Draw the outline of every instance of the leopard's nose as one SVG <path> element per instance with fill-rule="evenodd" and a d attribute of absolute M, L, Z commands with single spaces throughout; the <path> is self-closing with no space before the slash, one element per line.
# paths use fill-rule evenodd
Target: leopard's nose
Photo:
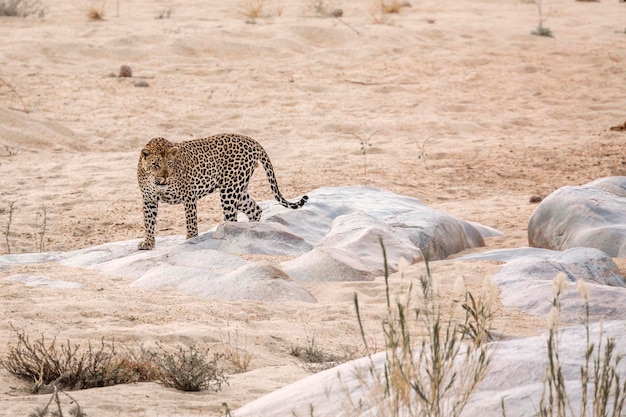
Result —
<path fill-rule="evenodd" d="M 167 177 L 156 177 L 156 184 L 159 185 L 166 185 L 167 183 Z"/>

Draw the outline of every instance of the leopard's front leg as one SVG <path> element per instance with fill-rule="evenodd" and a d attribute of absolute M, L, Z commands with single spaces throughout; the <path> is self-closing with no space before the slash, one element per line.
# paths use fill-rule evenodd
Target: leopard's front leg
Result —
<path fill-rule="evenodd" d="M 158 201 L 154 201 L 148 200 L 144 196 L 143 209 L 144 217 L 145 239 L 138 244 L 138 249 L 143 250 L 150 250 L 154 248 L 155 244 L 155 239 L 154 235 L 157 215 L 158 209 Z"/>
<path fill-rule="evenodd" d="M 185 206 L 186 222 L 186 227 L 187 231 L 186 238 L 189 239 L 198 236 L 197 217 L 197 209 L 196 200 L 190 201 L 185 201 L 184 206 Z"/>

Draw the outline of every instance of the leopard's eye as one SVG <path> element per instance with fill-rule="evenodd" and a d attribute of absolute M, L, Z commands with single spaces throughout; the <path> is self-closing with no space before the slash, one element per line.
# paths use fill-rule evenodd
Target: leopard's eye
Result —
<path fill-rule="evenodd" d="M 154 164 L 153 162 L 153 166 L 155 169 L 159 169 L 160 167 L 159 163 L 155 162 Z"/>

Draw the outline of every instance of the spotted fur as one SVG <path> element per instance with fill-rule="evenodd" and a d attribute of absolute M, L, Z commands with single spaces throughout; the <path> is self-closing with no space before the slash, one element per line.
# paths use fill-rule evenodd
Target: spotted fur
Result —
<path fill-rule="evenodd" d="M 294 209 L 301 207 L 309 198 L 305 195 L 296 203 L 288 202 L 280 193 L 270 159 L 265 151 L 258 142 L 246 136 L 235 134 L 221 134 L 209 137 L 177 143 L 173 143 L 163 138 L 153 138 L 141 151 L 137 172 L 138 180 L 143 199 L 145 239 L 137 245 L 139 249 L 152 249 L 155 245 L 154 233 L 159 202 L 174 204 L 184 204 L 186 219 L 187 239 L 198 235 L 197 220 L 197 201 L 215 190 L 219 190 L 225 221 L 237 221 L 237 212 L 242 211 L 250 221 L 260 221 L 262 210 L 248 193 L 248 184 L 259 161 L 263 166 L 272 191 L 276 200 L 283 206 Z"/>

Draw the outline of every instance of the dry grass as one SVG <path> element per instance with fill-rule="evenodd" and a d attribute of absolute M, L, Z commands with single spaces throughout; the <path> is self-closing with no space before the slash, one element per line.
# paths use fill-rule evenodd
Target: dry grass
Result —
<path fill-rule="evenodd" d="M 373 383 L 368 399 L 377 410 L 379 415 L 391 416 L 432 417 L 459 417 L 470 397 L 487 373 L 492 357 L 492 345 L 487 343 L 491 325 L 490 303 L 492 290 L 477 298 L 466 292 L 466 302 L 463 307 L 466 315 L 463 325 L 457 324 L 451 313 L 445 320 L 443 308 L 437 300 L 437 287 L 426 261 L 426 274 L 411 283 L 407 293 L 403 295 L 403 300 L 391 301 L 387 259 L 384 246 L 381 242 L 385 264 L 385 276 L 388 316 L 382 323 L 387 352 L 383 376 L 376 371 L 373 362 L 370 368 L 370 376 Z M 355 294 L 354 302 L 363 340 L 367 346 L 360 313 L 358 298 Z M 469 342 L 462 342 L 469 336 Z"/>
<path fill-rule="evenodd" d="M 218 392 L 227 380 L 222 369 L 218 368 L 218 363 L 219 355 L 209 355 L 209 348 L 193 345 L 186 348 L 179 346 L 177 351 L 173 352 L 162 351 L 160 357 L 157 362 L 161 371 L 159 377 L 160 382 L 167 386 L 183 391 L 198 391 L 211 390 Z"/>
<path fill-rule="evenodd" d="M 404 8 L 411 7 L 410 3 L 406 1 L 394 0 L 375 0 L 370 9 L 370 14 L 372 18 L 374 23 L 379 24 L 387 23 L 388 19 L 388 15 L 393 14 L 398 14 Z"/>
<path fill-rule="evenodd" d="M 89 19 L 98 21 L 103 20 L 105 16 L 106 4 L 106 0 L 90 0 L 83 3 L 78 7 Z"/>
<path fill-rule="evenodd" d="M 247 22 L 251 23 L 255 23 L 256 19 L 262 17 L 265 5 L 265 0 L 246 0 L 241 7 L 241 14 L 247 18 Z"/>
<path fill-rule="evenodd" d="M 187 348 L 181 347 L 171 352 L 160 347 L 156 350 L 140 348 L 133 351 L 125 346 L 118 347 L 115 343 L 102 340 L 97 344 L 90 343 L 84 348 L 68 340 L 60 345 L 55 339 L 47 340 L 44 335 L 33 340 L 22 330 L 14 329 L 17 335 L 17 345 L 9 347 L 8 354 L 0 363 L 10 374 L 29 383 L 28 390 L 32 393 L 43 393 L 66 389 L 71 390 L 101 387 L 134 382 L 157 381 L 167 386 L 186 391 L 199 391 L 208 389 L 219 391 L 226 380 L 222 369 L 217 366 L 218 355 L 209 356 L 209 348 L 199 348 L 194 345 Z"/>
<path fill-rule="evenodd" d="M 543 381 L 544 387 L 538 406 L 538 417 L 614 417 L 621 417 L 626 403 L 626 382 L 617 370 L 624 354 L 618 353 L 615 338 L 608 337 L 604 339 L 601 331 L 597 345 L 590 339 L 589 304 L 589 290 L 586 283 L 581 280 L 576 283 L 578 289 L 584 300 L 586 339 L 584 351 L 584 362 L 580 366 L 580 380 L 581 400 L 580 409 L 575 411 L 571 405 L 563 373 L 563 366 L 559 356 L 561 296 L 569 285 L 568 279 L 562 271 L 554 279 L 553 287 L 554 291 L 551 312 L 550 310 L 547 342 L 547 359 L 544 371 Z M 505 404 L 502 400 L 503 417 L 505 415 Z"/>
<path fill-rule="evenodd" d="M 20 110 L 26 113 L 29 113 L 29 111 L 25 104 L 25 103 L 21 96 L 17 91 L 10 83 L 5 80 L 1 78 L 0 79 L 0 90 L 3 87 L 7 89 L 12 93 L 13 97 L 17 98 L 18 99 L 20 103 L 22 108 L 21 109 L 17 109 L 14 107 L 9 107 L 15 110 Z M 3 6 L 0 6 L 0 16 L 2 16 L 1 11 L 1 7 Z"/>
<path fill-rule="evenodd" d="M 241 338 L 238 329 L 236 329 L 232 337 L 230 331 L 227 332 L 225 337 L 224 334 L 220 333 L 222 343 L 226 351 L 225 355 L 225 359 L 233 365 L 238 373 L 247 371 L 253 356 L 249 345 L 250 342 L 246 334 Z"/>

